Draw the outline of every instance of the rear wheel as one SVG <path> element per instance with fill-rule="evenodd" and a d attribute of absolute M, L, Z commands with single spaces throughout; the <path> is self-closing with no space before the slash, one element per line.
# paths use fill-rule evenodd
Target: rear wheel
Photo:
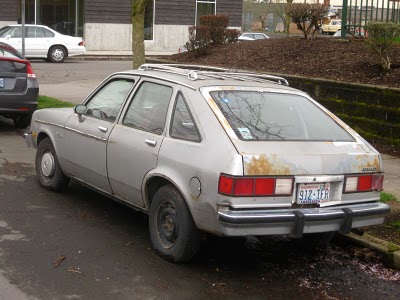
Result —
<path fill-rule="evenodd" d="M 194 222 L 184 199 L 177 189 L 170 185 L 165 185 L 158 190 L 155 194 L 152 201 L 149 214 L 149 227 L 151 240 L 154 248 L 159 255 L 168 261 L 176 263 L 189 261 L 197 252 L 200 246 L 200 234 Z"/>
<path fill-rule="evenodd" d="M 64 61 L 66 57 L 66 51 L 64 47 L 60 46 L 55 46 L 51 47 L 48 53 L 48 60 L 51 62 L 56 63 L 60 63 Z"/>
<path fill-rule="evenodd" d="M 36 172 L 39 183 L 41 186 L 48 190 L 55 191 L 60 191 L 65 188 L 69 181 L 69 178 L 65 176 L 60 167 L 54 147 L 51 142 L 50 138 L 46 137 L 38 146 L 36 156 Z"/>
<path fill-rule="evenodd" d="M 18 115 L 13 118 L 13 121 L 16 128 L 25 128 L 29 126 L 31 122 L 32 116 L 33 115 L 30 114 L 26 115 Z"/>

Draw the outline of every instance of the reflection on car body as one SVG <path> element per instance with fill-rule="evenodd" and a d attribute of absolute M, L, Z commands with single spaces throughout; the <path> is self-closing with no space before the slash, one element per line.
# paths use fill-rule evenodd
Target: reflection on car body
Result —
<path fill-rule="evenodd" d="M 284 78 L 262 74 L 241 72 L 204 66 L 172 65 L 143 65 L 140 69 L 111 75 L 80 105 L 70 108 L 37 111 L 32 118 L 31 133 L 25 135 L 27 142 L 37 147 L 36 169 L 39 182 L 45 189 L 61 191 L 72 178 L 114 199 L 149 215 L 149 229 L 153 247 L 164 258 L 173 262 L 189 261 L 199 249 L 202 232 L 223 236 L 271 235 L 288 235 L 294 238 L 309 237 L 317 243 L 329 241 L 334 231 L 349 232 L 352 228 L 382 223 L 390 208 L 379 201 L 383 180 L 383 166 L 379 153 L 361 137 L 335 116 L 303 92 L 290 88 Z"/>

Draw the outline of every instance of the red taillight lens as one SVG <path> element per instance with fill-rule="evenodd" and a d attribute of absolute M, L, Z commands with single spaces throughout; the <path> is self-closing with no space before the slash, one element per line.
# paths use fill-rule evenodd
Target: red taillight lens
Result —
<path fill-rule="evenodd" d="M 368 191 L 372 189 L 372 176 L 370 175 L 366 175 L 368 176 L 361 176 L 358 178 L 358 182 L 357 189 L 359 191 Z"/>
<path fill-rule="evenodd" d="M 255 193 L 254 193 L 256 196 L 261 195 L 273 195 L 274 193 L 275 183 L 275 179 L 273 178 L 256 178 L 255 183 Z"/>
<path fill-rule="evenodd" d="M 250 178 L 236 178 L 235 180 L 234 191 L 234 195 L 237 196 L 249 196 L 253 195 L 254 183 L 254 179 Z"/>
<path fill-rule="evenodd" d="M 27 66 L 27 77 L 30 78 L 36 78 L 36 76 L 33 71 L 33 69 L 30 63 L 28 61 Z"/>
<path fill-rule="evenodd" d="M 223 195 L 240 197 L 263 196 L 278 196 L 291 195 L 293 192 L 293 178 L 285 178 L 263 177 L 245 177 L 224 175 L 220 175 L 219 182 L 218 192 Z"/>
<path fill-rule="evenodd" d="M 85 42 L 83 41 L 81 41 L 81 43 L 80 41 L 78 45 L 81 46 L 85 46 Z"/>
<path fill-rule="evenodd" d="M 383 188 L 384 174 L 382 173 L 378 173 L 380 174 L 375 174 L 372 181 L 372 189 L 379 191 L 381 191 Z"/>
<path fill-rule="evenodd" d="M 219 181 L 219 186 L 218 190 L 220 194 L 231 195 L 233 191 L 233 188 L 234 180 L 232 177 L 228 177 L 223 175 L 221 175 Z"/>
<path fill-rule="evenodd" d="M 375 190 L 379 191 L 382 190 L 383 186 L 383 181 L 384 175 L 381 173 L 376 173 L 378 174 L 367 175 L 347 176 L 345 179 L 345 183 L 344 192 L 346 193 L 350 193 L 370 191 Z"/>

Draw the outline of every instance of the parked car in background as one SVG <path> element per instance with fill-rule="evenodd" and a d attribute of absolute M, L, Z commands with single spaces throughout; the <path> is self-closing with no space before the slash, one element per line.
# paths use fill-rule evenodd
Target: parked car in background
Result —
<path fill-rule="evenodd" d="M 41 187 L 60 192 L 72 178 L 118 201 L 149 215 L 149 230 L 153 248 L 164 258 L 173 262 L 189 261 L 199 249 L 202 232 L 221 236 L 288 235 L 294 238 L 303 238 L 316 247 L 320 244 L 328 243 L 336 230 L 347 234 L 352 228 L 383 223 L 384 217 L 389 211 L 389 206 L 379 202 L 383 181 L 383 169 L 381 155 L 353 130 L 307 94 L 289 87 L 285 78 L 256 73 L 235 71 L 204 66 L 176 65 L 145 65 L 138 70 L 115 73 L 99 85 L 83 103 L 72 108 L 38 110 L 34 114 L 29 133 L 25 135 L 27 143 L 36 147 L 36 174 Z"/>
<path fill-rule="evenodd" d="M 86 50 L 84 40 L 80 37 L 74 37 L 61 34 L 54 30 L 46 26 L 40 25 L 26 25 L 25 44 L 25 56 L 28 58 L 42 58 L 55 63 L 61 63 L 68 57 L 85 54 Z M 9 25 L 0 29 L 0 42 L 5 42 L 21 52 L 22 50 L 22 26 L 17 24 L 18 25 Z"/>
<path fill-rule="evenodd" d="M 322 24 L 321 28 L 321 32 L 324 33 L 333 34 L 337 32 L 337 31 L 341 29 L 341 22 L 343 22 L 339 19 L 333 19 L 327 24 Z"/>
<path fill-rule="evenodd" d="M 39 89 L 37 80 L 30 63 L 14 48 L 7 44 L 0 42 L 0 114 L 4 117 L 13 119 L 15 126 L 19 128 L 26 128 L 30 123 L 32 114 L 36 110 L 38 102 L 38 93 Z"/>
<path fill-rule="evenodd" d="M 258 32 L 246 32 L 242 34 L 241 34 L 238 39 L 240 41 L 261 40 L 259 39 L 269 39 L 269 38 L 266 34 Z"/>

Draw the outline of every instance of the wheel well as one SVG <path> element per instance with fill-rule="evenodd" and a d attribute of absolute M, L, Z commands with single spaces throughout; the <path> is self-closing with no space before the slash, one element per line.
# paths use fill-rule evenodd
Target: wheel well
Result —
<path fill-rule="evenodd" d="M 68 50 L 64 45 L 60 45 L 56 44 L 57 45 L 53 45 L 49 48 L 48 55 L 50 55 L 50 52 L 53 47 L 59 47 L 63 48 L 66 54 L 66 57 L 68 57 Z"/>
<path fill-rule="evenodd" d="M 162 177 L 156 176 L 157 177 L 152 177 L 146 184 L 145 195 L 146 193 L 146 199 L 149 206 L 150 208 L 150 205 L 154 196 L 158 189 L 165 185 L 170 184 L 174 185 L 170 182 L 170 181 Z"/>
<path fill-rule="evenodd" d="M 41 132 L 38 134 L 37 141 L 37 146 L 47 137 L 49 136 L 45 133 L 43 132 Z"/>

